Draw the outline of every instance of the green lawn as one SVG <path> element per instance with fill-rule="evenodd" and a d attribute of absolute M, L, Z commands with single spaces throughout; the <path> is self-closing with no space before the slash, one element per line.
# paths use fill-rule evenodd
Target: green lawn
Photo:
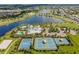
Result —
<path fill-rule="evenodd" d="M 75 35 L 68 34 L 69 39 L 72 41 L 73 45 L 78 46 L 79 48 L 79 34 Z"/>
<path fill-rule="evenodd" d="M 67 46 L 59 46 L 59 52 L 62 53 L 60 52 L 64 53 L 68 54 L 66 53 L 70 54 L 75 53 L 79 53 L 79 35 L 74 35 L 68 34 L 68 37 L 72 44 L 73 45 Z"/>
<path fill-rule="evenodd" d="M 58 23 L 57 26 L 61 27 L 65 27 L 73 29 L 79 29 L 79 24 L 68 22 L 64 22 L 62 23 Z"/>

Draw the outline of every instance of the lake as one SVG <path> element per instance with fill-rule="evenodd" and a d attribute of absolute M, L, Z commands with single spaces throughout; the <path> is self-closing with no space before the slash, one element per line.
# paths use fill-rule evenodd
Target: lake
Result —
<path fill-rule="evenodd" d="M 0 36 L 3 36 L 4 35 L 12 29 L 24 23 L 30 24 L 43 23 L 49 22 L 60 23 L 64 21 L 60 19 L 50 18 L 52 17 L 39 16 L 32 16 L 32 17 L 28 19 L 24 19 L 24 20 L 12 23 L 2 26 L 0 26 Z"/>

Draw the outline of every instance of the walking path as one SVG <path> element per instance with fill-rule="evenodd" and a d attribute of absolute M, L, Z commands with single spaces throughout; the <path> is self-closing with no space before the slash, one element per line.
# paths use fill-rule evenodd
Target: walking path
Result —
<path fill-rule="evenodd" d="M 17 40 L 14 40 L 8 48 L 4 53 L 4 54 L 8 54 L 7 53 L 11 47 Z"/>

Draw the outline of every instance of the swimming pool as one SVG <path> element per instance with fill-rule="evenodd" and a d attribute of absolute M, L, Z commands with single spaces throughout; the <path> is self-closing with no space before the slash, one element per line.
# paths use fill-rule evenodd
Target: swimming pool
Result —
<path fill-rule="evenodd" d="M 25 49 L 30 49 L 30 48 L 32 41 L 31 39 L 22 39 L 21 43 L 20 44 L 18 49 L 20 50 Z"/>
<path fill-rule="evenodd" d="M 36 50 L 57 50 L 56 44 L 55 43 L 53 39 L 51 38 L 35 38 L 35 42 L 34 47 Z M 45 39 L 46 43 L 44 44 L 43 42 Z"/>

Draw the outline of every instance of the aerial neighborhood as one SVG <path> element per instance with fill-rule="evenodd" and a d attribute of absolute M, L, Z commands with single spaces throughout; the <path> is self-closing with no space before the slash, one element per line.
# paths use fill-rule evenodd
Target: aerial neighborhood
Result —
<path fill-rule="evenodd" d="M 0 54 L 78 54 L 79 52 L 79 6 L 67 5 L 57 5 L 59 6 L 55 5 L 33 5 L 35 6 L 31 5 L 16 5 L 16 8 L 15 5 L 6 5 L 5 8 L 3 4 L 1 7 L 0 5 Z"/>

